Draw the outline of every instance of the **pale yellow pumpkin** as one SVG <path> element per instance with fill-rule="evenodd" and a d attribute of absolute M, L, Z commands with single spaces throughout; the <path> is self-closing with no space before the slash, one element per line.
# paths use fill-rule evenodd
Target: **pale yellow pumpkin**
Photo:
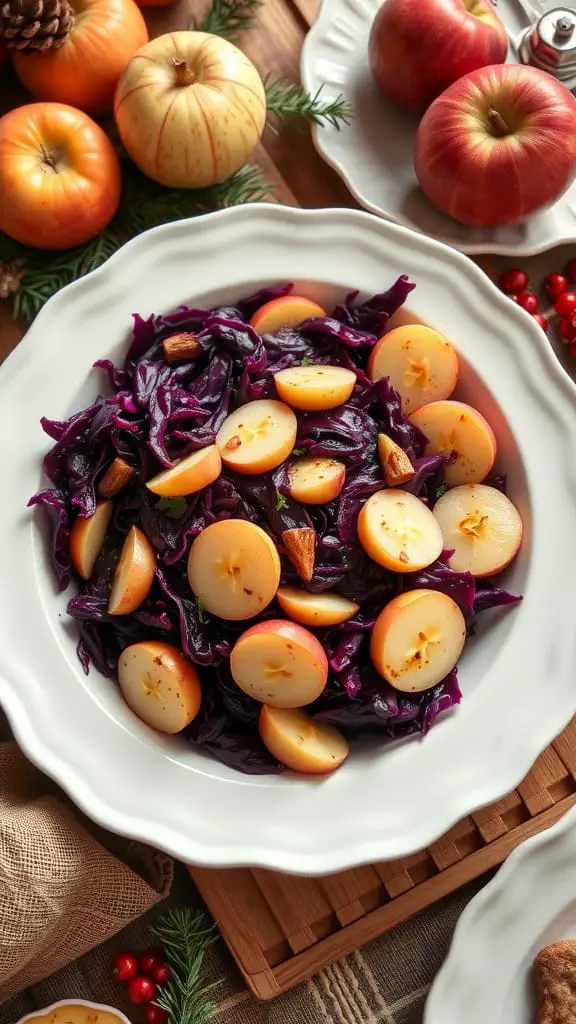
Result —
<path fill-rule="evenodd" d="M 175 188 L 201 188 L 225 180 L 238 170 L 251 156 L 262 134 L 266 117 L 266 100 L 262 81 L 254 65 L 238 48 L 220 37 L 206 33 L 182 31 L 160 36 L 141 48 L 129 62 L 118 84 L 115 99 L 115 116 L 119 134 L 129 155 L 145 174 L 164 185 Z"/>

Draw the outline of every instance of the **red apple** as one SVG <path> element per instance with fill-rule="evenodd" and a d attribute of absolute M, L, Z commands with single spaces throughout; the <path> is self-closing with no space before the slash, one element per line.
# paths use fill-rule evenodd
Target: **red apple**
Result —
<path fill-rule="evenodd" d="M 415 171 L 423 191 L 440 210 L 466 225 L 474 227 L 495 227 L 519 222 L 541 208 L 553 203 L 570 185 L 576 173 L 576 101 L 566 87 L 547 73 L 530 66 L 506 64 L 479 69 L 458 81 L 433 103 L 422 119 L 417 131 L 415 151 Z"/>
<path fill-rule="evenodd" d="M 375 80 L 386 97 L 400 106 L 417 111 L 423 110 L 450 85 L 466 74 L 484 66 L 503 63 L 507 56 L 508 40 L 505 29 L 490 3 L 483 0 L 385 0 L 372 25 L 369 42 L 369 59 Z"/>

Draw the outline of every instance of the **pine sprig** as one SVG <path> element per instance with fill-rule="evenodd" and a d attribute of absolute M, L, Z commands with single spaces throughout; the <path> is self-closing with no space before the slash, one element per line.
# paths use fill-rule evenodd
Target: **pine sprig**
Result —
<path fill-rule="evenodd" d="M 351 106 L 340 93 L 333 101 L 324 101 L 321 97 L 322 87 L 312 96 L 300 85 L 281 78 L 273 80 L 268 75 L 264 81 L 268 114 L 274 115 L 281 123 L 300 118 L 305 119 L 318 125 L 329 125 L 339 130 L 342 124 L 348 124 L 353 115 Z"/>
<path fill-rule="evenodd" d="M 105 230 L 85 245 L 59 253 L 28 248 L 13 241 L 4 235 L 0 235 L 0 262 L 8 262 L 19 257 L 26 260 L 26 270 L 19 288 L 11 298 L 14 316 L 21 316 L 30 322 L 49 298 L 66 285 L 100 266 L 128 239 L 152 227 L 226 207 L 271 199 L 273 188 L 265 182 L 259 167 L 245 166 L 226 182 L 201 190 L 167 189 L 141 174 L 128 159 L 123 159 L 123 185 L 120 206 L 117 214 Z"/>
<path fill-rule="evenodd" d="M 219 983 L 206 986 L 201 984 L 200 977 L 206 951 L 217 939 L 214 926 L 209 926 L 204 913 L 188 908 L 174 908 L 167 911 L 156 923 L 153 930 L 163 947 L 171 970 L 170 980 L 160 989 L 156 1004 L 169 1014 L 168 1024 L 205 1024 L 212 1015 L 215 1006 L 210 995 Z"/>
<path fill-rule="evenodd" d="M 236 42 L 241 32 L 253 27 L 255 20 L 264 0 L 213 0 L 205 14 L 200 20 L 194 18 L 190 25 L 190 30 L 201 31 L 221 36 L 231 42 Z"/>

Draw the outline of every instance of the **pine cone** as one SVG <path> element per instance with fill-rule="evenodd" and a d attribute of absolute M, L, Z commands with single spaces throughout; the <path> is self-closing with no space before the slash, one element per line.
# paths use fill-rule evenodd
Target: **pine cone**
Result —
<path fill-rule="evenodd" d="M 65 42 L 74 24 L 74 13 L 69 0 L 8 0 L 4 4 L 0 1 L 0 35 L 6 40 L 8 47 L 21 51 L 44 52 L 57 48 Z"/>

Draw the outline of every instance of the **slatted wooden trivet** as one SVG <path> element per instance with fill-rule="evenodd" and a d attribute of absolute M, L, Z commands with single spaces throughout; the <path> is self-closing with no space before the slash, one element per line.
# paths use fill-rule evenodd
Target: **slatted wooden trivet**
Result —
<path fill-rule="evenodd" d="M 401 860 L 365 866 L 325 877 L 305 878 L 256 869 L 217 870 L 190 868 L 191 875 L 215 920 L 252 994 L 259 999 L 273 998 L 403 921 L 503 861 L 514 848 L 526 838 L 550 826 L 576 802 L 576 718 L 540 757 L 520 786 L 502 800 L 461 820 L 453 829 L 426 850 Z"/>

